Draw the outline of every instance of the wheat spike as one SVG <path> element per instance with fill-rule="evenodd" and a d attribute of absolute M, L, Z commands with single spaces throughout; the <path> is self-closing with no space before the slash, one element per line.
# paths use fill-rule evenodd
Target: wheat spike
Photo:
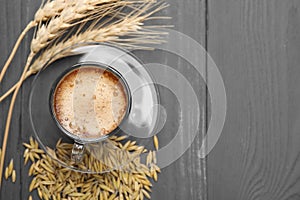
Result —
<path fill-rule="evenodd" d="M 1 71 L 0 76 L 0 84 L 6 72 L 6 71 L 10 64 L 21 42 L 28 31 L 36 26 L 40 23 L 49 19 L 57 15 L 61 12 L 64 7 L 68 7 L 68 2 L 74 1 L 72 0 L 68 1 L 62 0 L 54 0 L 52 1 L 48 1 L 43 5 L 41 5 L 41 6 L 36 13 L 34 20 L 33 20 L 27 24 L 27 25 L 20 35 L 15 44 L 12 51 Z"/>
<path fill-rule="evenodd" d="M 136 45 L 151 43 L 161 43 L 162 41 L 159 34 L 163 34 L 163 33 L 150 30 L 142 27 L 143 22 L 146 20 L 148 15 L 135 15 L 130 17 L 126 18 L 119 22 L 101 28 L 102 24 L 95 27 L 91 27 L 85 31 L 78 34 L 72 36 L 66 40 L 53 45 L 46 49 L 35 61 L 31 66 L 25 77 L 28 77 L 33 74 L 39 71 L 45 64 L 48 61 L 52 58 L 50 63 L 65 56 L 68 56 L 68 53 L 61 55 L 58 54 L 61 50 L 74 45 L 87 42 L 105 42 L 124 47 L 125 48 L 143 48 Z M 128 36 L 133 36 L 129 39 L 120 38 L 125 35 Z M 163 4 L 158 9 L 158 10 L 162 9 L 167 5 Z M 57 55 L 54 57 L 52 56 Z"/>
<path fill-rule="evenodd" d="M 112 12 L 115 8 L 131 3 L 126 1 L 121 1 L 116 4 L 116 0 L 99 0 L 97 1 L 74 1 L 71 3 L 69 2 L 65 8 L 60 11 L 59 16 L 52 16 L 52 18 L 48 18 L 48 22 L 45 24 L 41 24 L 38 28 L 34 37 L 31 43 L 31 50 L 34 54 L 38 52 L 49 44 L 55 39 L 58 38 L 64 34 L 66 30 L 82 22 L 91 20 L 101 15 L 108 9 Z"/>

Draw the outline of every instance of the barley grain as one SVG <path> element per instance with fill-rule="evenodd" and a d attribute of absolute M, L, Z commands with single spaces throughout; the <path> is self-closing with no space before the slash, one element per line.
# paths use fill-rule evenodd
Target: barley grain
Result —
<path fill-rule="evenodd" d="M 153 171 L 153 177 L 154 181 L 157 181 L 158 180 L 157 173 L 156 171 Z"/>
<path fill-rule="evenodd" d="M 16 172 L 17 171 L 13 170 L 12 175 L 12 182 L 15 183 L 16 181 Z"/>
<path fill-rule="evenodd" d="M 56 183 L 55 181 L 41 181 L 40 184 L 45 185 L 52 185 Z"/>
<path fill-rule="evenodd" d="M 154 151 L 152 151 L 152 166 L 154 162 L 155 165 L 157 163 L 156 152 Z"/>
<path fill-rule="evenodd" d="M 5 179 L 7 180 L 9 176 L 9 171 L 8 167 L 6 167 L 5 172 Z"/>
<path fill-rule="evenodd" d="M 29 187 L 29 192 L 33 191 L 33 190 L 35 187 L 36 182 L 36 178 L 33 178 Z"/>
<path fill-rule="evenodd" d="M 115 193 L 111 195 L 108 199 L 108 200 L 112 200 L 116 197 L 117 193 Z"/>
<path fill-rule="evenodd" d="M 153 166 L 156 171 L 156 172 L 161 173 L 161 171 L 159 167 L 158 166 L 154 164 Z"/>
<path fill-rule="evenodd" d="M 13 171 L 13 163 L 14 165 L 13 159 L 11 159 L 9 164 L 8 167 L 8 175 L 11 176 Z"/>
<path fill-rule="evenodd" d="M 143 200 L 144 198 L 143 192 L 141 190 L 139 193 L 139 199 Z"/>
<path fill-rule="evenodd" d="M 157 151 L 159 149 L 159 145 L 158 138 L 156 135 L 154 135 L 153 140 L 154 146 Z"/>
<path fill-rule="evenodd" d="M 70 193 L 69 196 L 72 197 L 82 197 L 84 194 L 76 192 L 72 193 Z"/>
<path fill-rule="evenodd" d="M 34 148 L 29 144 L 25 143 L 23 143 L 23 147 L 24 146 L 28 149 L 27 152 L 25 150 L 24 155 L 24 157 L 26 153 L 27 154 L 29 150 L 30 149 Z"/>
<path fill-rule="evenodd" d="M 148 192 L 152 192 L 151 188 L 149 186 L 145 185 L 144 187 Z"/>
<path fill-rule="evenodd" d="M 119 142 L 127 138 L 129 136 L 126 135 L 122 135 L 124 136 L 117 137 L 113 139 L 114 141 Z"/>
<path fill-rule="evenodd" d="M 107 186 L 103 184 L 101 184 L 98 186 L 102 189 L 112 193 L 115 191 L 113 190 Z"/>
<path fill-rule="evenodd" d="M 149 151 L 149 152 L 146 159 L 146 165 L 149 166 L 151 164 L 152 160 L 152 151 Z"/>

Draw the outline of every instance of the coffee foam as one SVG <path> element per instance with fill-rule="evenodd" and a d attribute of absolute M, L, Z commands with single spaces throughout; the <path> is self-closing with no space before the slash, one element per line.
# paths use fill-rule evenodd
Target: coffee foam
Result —
<path fill-rule="evenodd" d="M 96 138 L 109 133 L 115 129 L 121 122 L 125 114 L 127 106 L 127 100 L 123 85 L 120 82 L 114 74 L 101 68 L 93 66 L 85 66 L 74 70 L 65 75 L 59 83 L 55 91 L 53 104 L 56 117 L 60 124 L 69 132 L 83 138 Z"/>

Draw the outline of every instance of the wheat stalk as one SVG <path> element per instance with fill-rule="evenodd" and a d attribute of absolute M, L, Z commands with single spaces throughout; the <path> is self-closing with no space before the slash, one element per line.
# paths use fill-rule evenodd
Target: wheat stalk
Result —
<path fill-rule="evenodd" d="M 81 1 L 73 0 L 57 0 L 49 1 L 49 0 L 39 8 L 35 15 L 35 19 L 28 23 L 28 24 L 22 32 L 17 40 L 9 57 L 5 63 L 1 71 L 0 76 L 0 84 L 21 42 L 28 31 L 33 28 L 39 25 L 40 27 L 37 32 L 35 37 L 32 42 L 31 50 L 36 53 L 52 41 L 48 41 L 58 37 L 63 33 L 63 29 L 68 28 L 76 24 L 76 20 L 87 20 L 83 18 L 94 16 L 99 10 L 103 9 L 105 5 L 110 3 L 114 3 L 118 0 L 85 0 Z M 48 22 L 47 26 L 44 24 L 42 25 L 43 22 Z M 131 2 L 127 1 L 127 3 L 133 3 Z"/>
<path fill-rule="evenodd" d="M 43 3 L 36 13 L 35 16 L 34 20 L 33 20 L 27 24 L 27 25 L 20 35 L 16 42 L 10 55 L 2 69 L 0 75 L 0 84 L 6 72 L 6 71 L 10 64 L 21 42 L 28 31 L 38 25 L 38 24 L 51 18 L 58 15 L 63 9 L 63 8 L 69 6 L 65 4 L 70 1 L 58 0 L 54 0 L 52 1 L 47 1 L 43 6 Z"/>
<path fill-rule="evenodd" d="M 89 7 L 92 5 L 98 6 L 99 0 L 85 0 L 83 1 L 73 0 L 74 4 L 73 3 L 69 12 L 63 10 L 60 12 L 60 16 L 49 19 L 48 24 L 39 26 L 31 44 L 31 51 L 29 55 L 21 77 L 14 87 L 15 88 L 8 91 L 14 91 L 11 101 L 8 113 L 2 147 L 3 151 L 0 162 L 0 177 L 2 177 L 7 141 L 14 104 L 19 90 L 24 80 L 32 74 L 37 72 L 43 64 L 47 62 L 54 55 L 66 47 L 83 42 L 108 42 L 116 44 L 120 42 L 124 42 L 123 45 L 129 48 L 139 48 L 138 44 L 153 43 L 157 43 L 161 42 L 158 32 L 152 31 L 142 27 L 144 22 L 153 14 L 166 7 L 166 4 L 161 4 L 156 8 L 157 4 L 153 1 L 149 0 L 139 1 L 126 0 L 122 1 L 116 1 L 114 6 L 110 7 L 107 12 L 103 12 L 98 15 L 95 11 L 95 7 Z M 81 30 L 82 26 L 73 36 L 60 40 L 56 39 L 63 36 L 66 29 L 79 23 L 84 24 L 88 19 L 92 19 L 95 21 L 85 30 Z M 77 2 L 90 2 L 89 6 L 86 8 L 85 12 L 81 10 L 77 12 L 73 9 L 75 8 L 82 9 Z M 32 61 L 38 52 L 48 46 L 49 47 L 37 58 L 32 65 Z M 125 5 L 131 5 L 127 7 L 131 9 L 130 13 L 126 13 L 117 9 L 125 7 Z M 59 19 L 65 19 L 61 26 L 57 26 L 53 21 Z M 109 15 L 113 15 L 107 20 L 105 20 L 99 24 L 98 23 L 103 17 Z M 52 58 L 51 62 L 52 62 L 60 58 L 59 56 Z M 125 39 L 121 37 L 126 35 L 132 37 Z M 74 19 L 72 14 L 77 14 L 78 18 Z M 91 11 L 92 14 L 84 13 Z M 98 7 L 99 11 L 104 10 Z M 150 28 L 154 28 L 158 26 L 153 26 Z M 1 178 L 0 180 L 0 187 L 1 185 Z"/>

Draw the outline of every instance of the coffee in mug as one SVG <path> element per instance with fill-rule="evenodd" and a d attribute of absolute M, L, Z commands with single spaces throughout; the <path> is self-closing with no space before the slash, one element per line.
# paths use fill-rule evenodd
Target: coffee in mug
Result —
<path fill-rule="evenodd" d="M 119 72 L 108 66 L 106 66 L 96 63 L 81 63 L 69 69 L 63 73 L 53 85 L 50 96 L 50 110 L 55 121 L 59 128 L 67 135 L 75 140 L 72 153 L 72 157 L 76 161 L 81 161 L 85 143 L 98 142 L 104 139 L 109 135 L 115 132 L 129 113 L 131 102 L 129 88 L 125 80 Z"/>

